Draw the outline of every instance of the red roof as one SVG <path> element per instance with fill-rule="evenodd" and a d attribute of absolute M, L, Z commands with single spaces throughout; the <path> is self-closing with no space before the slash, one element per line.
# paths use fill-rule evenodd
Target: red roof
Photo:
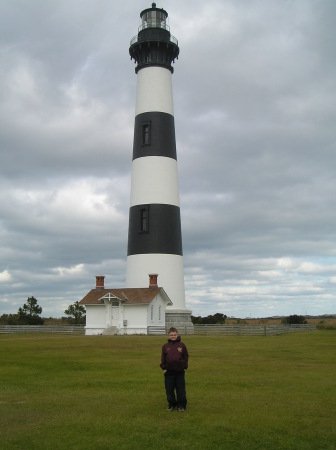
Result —
<path fill-rule="evenodd" d="M 162 287 L 158 287 L 156 288 L 127 288 L 113 289 L 99 288 L 93 289 L 78 303 L 84 305 L 99 305 L 104 303 L 102 298 L 110 293 L 110 298 L 112 301 L 114 297 L 125 305 L 144 304 L 149 304 L 160 292 L 166 300 L 167 298 L 168 304 L 173 304 L 169 298 Z"/>

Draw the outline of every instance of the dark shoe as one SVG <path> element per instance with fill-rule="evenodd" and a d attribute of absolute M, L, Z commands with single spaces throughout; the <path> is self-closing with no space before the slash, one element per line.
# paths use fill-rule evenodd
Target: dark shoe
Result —
<path fill-rule="evenodd" d="M 175 410 L 177 408 L 175 406 L 169 405 L 168 406 L 168 407 L 166 411 L 169 411 L 170 412 Z"/>

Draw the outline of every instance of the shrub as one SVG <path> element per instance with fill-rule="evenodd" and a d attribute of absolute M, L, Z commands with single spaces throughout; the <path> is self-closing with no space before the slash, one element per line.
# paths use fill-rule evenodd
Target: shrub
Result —
<path fill-rule="evenodd" d="M 319 320 L 321 321 L 317 324 L 317 328 L 323 330 L 336 330 L 336 321 L 331 321 Z"/>
<path fill-rule="evenodd" d="M 281 322 L 281 323 L 286 324 L 306 324 L 307 322 L 304 316 L 296 315 L 291 315 L 287 317 L 285 317 L 283 318 Z"/>

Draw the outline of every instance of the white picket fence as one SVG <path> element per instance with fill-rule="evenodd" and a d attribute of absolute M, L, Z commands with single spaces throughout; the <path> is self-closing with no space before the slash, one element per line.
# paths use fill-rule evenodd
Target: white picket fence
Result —
<path fill-rule="evenodd" d="M 251 335 L 258 336 L 276 335 L 295 332 L 313 331 L 317 329 L 316 325 L 307 324 L 301 325 L 252 325 L 238 325 L 216 324 L 195 324 L 194 327 L 180 325 L 178 330 L 181 335 L 191 334 L 202 335 L 229 335 L 244 336 Z M 36 333 L 42 334 L 49 333 L 60 334 L 85 335 L 84 325 L 0 325 L 0 334 L 21 334 Z M 168 330 L 163 327 L 148 327 L 147 331 L 148 335 L 162 335 L 166 334 Z"/>
<path fill-rule="evenodd" d="M 0 334 L 17 334 L 38 333 L 42 334 L 46 333 L 69 334 L 84 335 L 84 325 L 0 325 Z"/>
<path fill-rule="evenodd" d="M 302 325 L 281 325 L 283 324 L 275 325 L 253 325 L 210 325 L 204 324 L 206 325 L 195 325 L 194 328 L 196 334 L 211 335 L 217 334 L 232 335 L 260 335 L 264 336 L 269 335 L 276 335 L 295 332 L 310 331 L 317 329 L 315 325 L 310 325 L 306 324 Z"/>
<path fill-rule="evenodd" d="M 238 325 L 216 324 L 195 324 L 193 330 L 189 327 L 179 326 L 178 331 L 181 334 L 212 335 L 233 335 L 242 336 L 253 335 L 258 336 L 276 335 L 295 332 L 311 331 L 316 330 L 316 325 L 307 324 L 287 325 L 282 324 L 276 325 Z M 154 327 L 148 327 L 148 334 L 165 334 L 168 330 L 161 329 Z"/>

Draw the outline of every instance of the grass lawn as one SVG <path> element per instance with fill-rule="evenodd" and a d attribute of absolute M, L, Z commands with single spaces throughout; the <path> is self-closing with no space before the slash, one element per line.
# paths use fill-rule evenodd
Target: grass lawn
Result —
<path fill-rule="evenodd" d="M 87 450 L 160 449 L 176 450 L 187 449 L 275 449 L 316 449 L 327 450 L 336 449 L 336 331 L 315 331 L 268 337 L 188 336 L 182 337 L 190 352 L 190 367 L 186 373 L 188 408 L 185 413 L 167 412 L 162 372 L 159 367 L 161 348 L 166 338 L 153 336 L 116 336 L 0 335 L 0 449 L 44 450 L 73 449 Z"/>

